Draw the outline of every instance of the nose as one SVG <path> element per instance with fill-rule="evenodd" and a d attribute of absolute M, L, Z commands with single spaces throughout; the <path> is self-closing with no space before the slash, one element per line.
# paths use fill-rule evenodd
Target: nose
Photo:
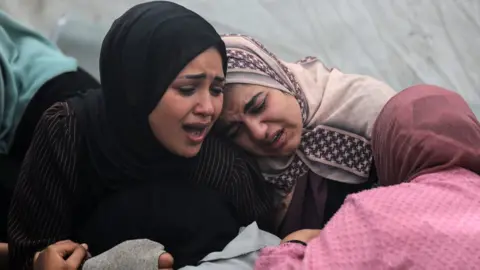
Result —
<path fill-rule="evenodd" d="M 213 116 L 215 112 L 214 106 L 212 98 L 214 98 L 209 94 L 202 94 L 198 95 L 198 100 L 196 105 L 194 109 L 194 113 L 201 116 L 206 117 Z"/>
<path fill-rule="evenodd" d="M 267 139 L 268 138 L 267 129 L 268 129 L 267 124 L 263 123 L 263 122 L 256 118 L 250 118 L 248 119 L 244 119 L 244 124 L 247 128 L 248 132 L 249 132 L 252 139 L 259 141 L 263 141 Z"/>

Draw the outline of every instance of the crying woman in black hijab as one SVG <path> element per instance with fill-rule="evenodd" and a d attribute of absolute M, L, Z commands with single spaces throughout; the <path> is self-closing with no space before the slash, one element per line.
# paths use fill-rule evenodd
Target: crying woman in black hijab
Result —
<path fill-rule="evenodd" d="M 67 102 L 54 104 L 42 117 L 37 127 L 34 140 L 25 160 L 16 190 L 13 196 L 9 219 L 10 256 L 12 269 L 31 268 L 35 253 L 60 240 L 67 239 L 88 244 L 90 252 L 94 255 L 128 239 L 146 238 L 162 243 L 174 257 L 177 266 L 196 262 L 208 253 L 222 249 L 238 232 L 238 228 L 265 217 L 270 211 L 270 193 L 254 163 L 233 146 L 208 134 L 222 109 L 224 77 L 227 62 L 224 43 L 211 25 L 195 13 L 179 5 L 162 1 L 155 1 L 135 6 L 115 21 L 103 42 L 100 60 L 102 90 L 91 90 Z"/>

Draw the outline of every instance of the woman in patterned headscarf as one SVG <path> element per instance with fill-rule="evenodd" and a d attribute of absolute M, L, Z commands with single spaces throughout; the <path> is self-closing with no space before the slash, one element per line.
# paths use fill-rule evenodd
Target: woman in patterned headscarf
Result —
<path fill-rule="evenodd" d="M 368 76 L 345 74 L 336 69 L 328 69 L 316 58 L 308 57 L 296 63 L 288 63 L 279 59 L 253 38 L 240 35 L 228 35 L 223 37 L 229 58 L 223 109 L 218 125 L 218 131 L 226 135 L 252 154 L 258 157 L 258 161 L 267 180 L 276 186 L 283 196 L 282 205 L 277 216 L 278 233 L 281 237 L 302 228 L 321 228 L 340 206 L 347 194 L 367 188 L 370 184 L 369 177 L 374 174 L 370 144 L 371 131 L 377 116 L 384 105 L 396 92 L 387 85 Z"/>

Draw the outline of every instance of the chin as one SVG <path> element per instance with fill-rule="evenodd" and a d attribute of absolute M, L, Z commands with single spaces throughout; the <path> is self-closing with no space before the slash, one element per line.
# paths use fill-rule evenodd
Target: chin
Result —
<path fill-rule="evenodd" d="M 277 155 L 280 156 L 284 156 L 282 157 L 290 156 L 295 153 L 295 152 L 298 148 L 297 144 L 293 144 L 291 143 L 287 145 L 286 145 L 282 152 Z"/>
<path fill-rule="evenodd" d="M 199 153 L 201 148 L 201 144 L 197 146 L 186 146 L 185 148 L 178 152 L 179 155 L 186 158 L 190 158 L 195 157 Z"/>
<path fill-rule="evenodd" d="M 280 152 L 274 156 L 281 157 L 286 157 L 290 156 L 295 153 L 295 149 L 291 150 L 285 149 L 284 151 Z"/>

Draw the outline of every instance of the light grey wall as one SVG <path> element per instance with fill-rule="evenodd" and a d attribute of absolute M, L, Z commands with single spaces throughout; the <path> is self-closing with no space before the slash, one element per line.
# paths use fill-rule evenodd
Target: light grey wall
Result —
<path fill-rule="evenodd" d="M 383 80 L 399 90 L 416 83 L 427 83 L 440 85 L 457 91 L 480 110 L 480 0 L 474 0 L 277 0 L 184 0 L 175 1 L 193 9 L 212 22 L 220 32 L 239 32 L 253 35 L 286 60 L 293 60 L 306 55 L 319 56 L 327 65 L 337 67 L 346 72 L 368 74 Z M 57 23 L 63 15 L 67 15 L 67 22 L 60 32 L 59 44 L 67 53 L 78 57 L 82 65 L 96 74 L 99 45 L 102 37 L 114 18 L 134 4 L 144 1 L 132 0 L 0 0 L 0 7 L 47 35 L 54 36 Z"/>

